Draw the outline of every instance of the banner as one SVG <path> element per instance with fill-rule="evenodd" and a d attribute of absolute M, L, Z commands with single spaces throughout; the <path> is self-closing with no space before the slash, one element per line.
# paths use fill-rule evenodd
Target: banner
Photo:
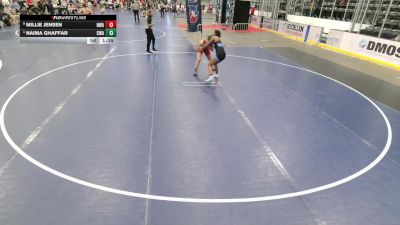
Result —
<path fill-rule="evenodd" d="M 216 21 L 214 22 L 218 23 L 220 22 L 221 8 L 221 4 L 220 0 L 216 0 Z"/>
<path fill-rule="evenodd" d="M 279 23 L 278 32 L 286 33 L 287 34 L 294 37 L 301 38 L 304 40 L 306 40 L 306 36 L 308 28 L 308 25 L 293 23 L 284 21 L 280 21 Z"/>
<path fill-rule="evenodd" d="M 202 23 L 201 12 L 201 0 L 186 0 L 187 15 L 188 31 L 191 32 L 197 32 L 198 26 L 198 25 Z"/>
<path fill-rule="evenodd" d="M 261 27 L 262 18 L 261 16 L 257 16 L 253 15 L 252 17 L 251 15 L 251 24 L 252 24 L 258 27 Z"/>
<path fill-rule="evenodd" d="M 400 65 L 400 42 L 393 41 L 379 38 L 341 31 L 335 30 L 330 30 L 328 35 L 326 44 L 338 48 L 351 52 L 355 53 L 393 64 Z"/>
<path fill-rule="evenodd" d="M 319 43 L 320 41 L 321 36 L 322 34 L 323 28 L 321 27 L 314 26 L 310 25 L 310 28 L 306 42 L 310 41 L 315 43 Z"/>
<path fill-rule="evenodd" d="M 232 23 L 232 18 L 233 20 L 232 16 L 234 16 L 230 14 L 232 14 L 231 4 L 231 1 L 235 1 L 233 0 L 226 0 L 226 23 Z"/>
<path fill-rule="evenodd" d="M 339 48 L 346 50 L 366 56 L 376 59 L 384 61 L 398 65 L 400 65 L 400 42 L 393 41 L 384 39 L 367 36 L 353 33 L 344 33 L 342 41 Z"/>
<path fill-rule="evenodd" d="M 340 48 L 340 46 L 342 42 L 343 37 L 345 32 L 344 31 L 336 30 L 331 29 L 327 37 L 326 44 L 337 48 Z"/>
<path fill-rule="evenodd" d="M 262 27 L 268 29 L 274 30 L 277 31 L 279 26 L 279 20 L 271 19 L 264 18 L 263 20 Z"/>

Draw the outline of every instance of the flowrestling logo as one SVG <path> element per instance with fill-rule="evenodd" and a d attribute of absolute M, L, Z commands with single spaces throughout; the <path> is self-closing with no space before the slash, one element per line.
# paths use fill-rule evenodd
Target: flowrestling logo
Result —
<path fill-rule="evenodd" d="M 51 16 L 51 20 L 86 20 L 87 18 L 87 16 Z"/>
<path fill-rule="evenodd" d="M 393 57 L 400 58 L 400 44 L 397 45 L 393 44 L 385 43 L 374 41 L 368 41 L 364 39 L 360 41 L 359 46 L 362 50 L 375 54 L 383 55 L 389 57 Z"/>

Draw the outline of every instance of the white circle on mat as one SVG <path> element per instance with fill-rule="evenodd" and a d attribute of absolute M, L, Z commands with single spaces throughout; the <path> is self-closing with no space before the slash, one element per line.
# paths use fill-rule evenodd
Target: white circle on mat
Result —
<path fill-rule="evenodd" d="M 69 181 L 88 187 L 116 194 L 152 200 L 156 200 L 176 202 L 197 203 L 242 203 L 268 201 L 296 197 L 314 193 L 336 187 L 363 175 L 376 166 L 384 157 L 388 152 L 390 148 L 392 140 L 392 131 L 390 123 L 384 112 L 371 100 L 363 94 L 349 86 L 331 78 L 316 72 L 300 67 L 279 62 L 249 57 L 233 55 L 226 55 L 229 57 L 260 61 L 284 66 L 294 68 L 312 73 L 324 77 L 337 83 L 353 91 L 369 102 L 380 114 L 384 120 L 387 128 L 387 141 L 381 153 L 370 163 L 359 171 L 346 177 L 331 183 L 316 187 L 300 191 L 275 195 L 243 198 L 190 198 L 158 195 L 146 194 L 117 189 L 96 184 L 79 179 L 63 173 L 47 166 L 33 158 L 22 150 L 13 140 L 9 135 L 5 125 L 5 112 L 10 102 L 21 90 L 40 78 L 62 69 L 72 66 L 103 59 L 102 58 L 98 58 L 86 60 L 66 65 L 49 71 L 33 78 L 21 86 L 10 95 L 3 105 L 0 112 L 0 125 L 1 131 L 6 140 L 17 153 L 36 166 L 54 175 Z M 104 58 L 114 58 L 141 55 L 148 55 L 145 53 L 137 53 L 133 54 L 129 54 L 109 56 Z M 159 52 L 156 54 L 195 54 L 192 52 Z"/>

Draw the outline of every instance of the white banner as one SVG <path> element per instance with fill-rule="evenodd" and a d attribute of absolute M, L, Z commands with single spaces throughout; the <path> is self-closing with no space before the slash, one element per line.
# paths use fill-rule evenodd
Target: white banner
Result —
<path fill-rule="evenodd" d="M 278 31 L 293 36 L 304 39 L 306 35 L 308 25 L 306 25 L 294 23 L 284 21 L 280 21 Z"/>
<path fill-rule="evenodd" d="M 322 27 L 312 26 L 310 24 L 310 28 L 308 36 L 307 41 L 311 41 L 317 43 L 319 43 L 322 33 L 323 29 Z"/>
<path fill-rule="evenodd" d="M 257 16 L 253 15 L 252 17 L 251 15 L 251 24 L 256 25 L 258 27 L 262 26 L 261 25 L 262 16 L 261 18 L 261 16 Z"/>
<path fill-rule="evenodd" d="M 330 31 L 327 37 L 326 44 L 332 46 L 339 48 L 340 48 L 342 42 L 343 36 L 345 32 L 344 31 L 334 30 L 330 30 Z"/>
<path fill-rule="evenodd" d="M 352 33 L 331 29 L 327 37 L 326 44 L 338 48 L 372 58 L 397 65 L 400 65 L 400 42 L 383 39 Z M 288 22 L 286 21 L 279 21 L 278 31 L 298 38 L 302 38 L 305 42 L 309 40 L 318 43 L 323 32 L 323 28 L 309 25 Z M 263 26 L 270 26 L 271 23 L 268 19 L 263 22 Z"/>
<path fill-rule="evenodd" d="M 263 20 L 262 27 L 268 29 L 274 30 L 278 30 L 279 22 L 279 20 L 271 19 L 264 18 Z"/>
<path fill-rule="evenodd" d="M 346 50 L 366 56 L 398 65 L 400 65 L 400 42 L 397 42 L 389 40 L 372 37 L 358 34 L 350 33 L 345 33 L 343 36 L 342 43 L 340 44 L 340 48 Z"/>

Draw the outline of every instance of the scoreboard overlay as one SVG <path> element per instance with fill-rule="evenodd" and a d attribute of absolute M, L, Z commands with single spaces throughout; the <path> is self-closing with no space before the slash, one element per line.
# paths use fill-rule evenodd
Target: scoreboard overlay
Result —
<path fill-rule="evenodd" d="M 116 43 L 117 33 L 117 19 L 116 15 L 20 15 L 20 41 L 26 43 L 74 43 L 97 44 L 111 44 Z"/>

